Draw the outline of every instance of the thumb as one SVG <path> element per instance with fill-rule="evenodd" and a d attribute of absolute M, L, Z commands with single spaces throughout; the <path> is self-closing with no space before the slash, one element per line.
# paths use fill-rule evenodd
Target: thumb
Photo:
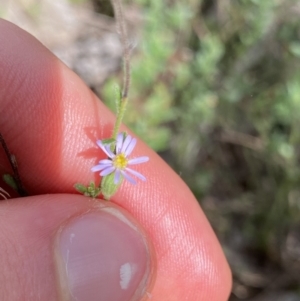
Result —
<path fill-rule="evenodd" d="M 151 249 L 145 235 L 139 226 L 127 212 L 113 204 L 76 195 L 45 195 L 12 200 L 0 203 L 0 264 L 1 268 L 0 279 L 0 300 L 31 300 L 94 301 L 127 301 L 141 300 L 148 292 L 153 276 L 153 258 Z"/>

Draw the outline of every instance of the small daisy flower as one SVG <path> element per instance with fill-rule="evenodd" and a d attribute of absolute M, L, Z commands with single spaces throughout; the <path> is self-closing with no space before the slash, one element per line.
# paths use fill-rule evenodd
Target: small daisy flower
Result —
<path fill-rule="evenodd" d="M 147 179 L 144 176 L 136 171 L 127 166 L 143 163 L 148 161 L 150 157 L 144 156 L 131 159 L 128 158 L 132 152 L 136 144 L 137 140 L 129 135 L 124 139 L 124 133 L 119 133 L 117 137 L 116 145 L 116 149 L 115 153 L 111 152 L 110 144 L 104 144 L 100 139 L 96 143 L 104 152 L 108 157 L 108 159 L 99 160 L 99 164 L 92 167 L 91 171 L 96 172 L 101 171 L 99 176 L 106 176 L 112 173 L 115 173 L 114 179 L 114 183 L 117 184 L 120 182 L 122 176 L 132 184 L 136 184 L 136 181 L 128 174 L 131 174 L 144 181 Z"/>

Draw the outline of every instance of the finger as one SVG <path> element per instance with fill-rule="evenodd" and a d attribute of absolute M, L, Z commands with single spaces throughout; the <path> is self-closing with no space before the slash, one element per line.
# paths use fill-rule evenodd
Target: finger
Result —
<path fill-rule="evenodd" d="M 8 42 L 1 45 L 0 78 L 0 90 L 6 91 L 1 98 L 0 112 L 6 112 L 0 122 L 0 127 L 19 162 L 20 171 L 26 187 L 33 194 L 56 192 L 72 192 L 74 183 L 78 182 L 85 183 L 95 179 L 95 175 L 91 174 L 90 168 L 105 156 L 97 147 L 95 141 L 102 138 L 107 138 L 111 135 L 114 118 L 110 112 L 89 90 L 76 75 L 61 63 L 33 38 L 10 24 L 1 22 L 0 27 L 0 39 Z M 112 200 L 131 212 L 144 227 L 154 244 L 158 262 L 157 279 L 152 292 L 152 300 L 225 300 L 229 293 L 231 280 L 229 270 L 221 249 L 209 224 L 190 191 L 182 181 L 159 157 L 139 140 L 132 157 L 149 156 L 150 162 L 137 166 L 137 170 L 147 177 L 147 181 L 133 187 L 128 183 L 123 184 Z"/>
<path fill-rule="evenodd" d="M 97 202 L 78 195 L 52 195 L 15 199 L 0 204 L 0 264 L 1 268 L 0 279 L 0 300 L 28 300 L 67 301 L 78 300 L 101 301 L 128 301 L 139 300 L 146 295 L 152 280 L 153 264 L 151 249 L 147 241 L 145 234 L 140 227 L 124 210 L 107 202 Z"/>

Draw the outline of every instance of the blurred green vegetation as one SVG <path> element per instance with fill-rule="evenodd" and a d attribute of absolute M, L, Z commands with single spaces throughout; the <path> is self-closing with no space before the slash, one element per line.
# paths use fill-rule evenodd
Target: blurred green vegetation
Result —
<path fill-rule="evenodd" d="M 198 199 L 221 241 L 232 269 L 234 278 L 233 293 L 230 300 L 271 301 L 276 299 L 262 295 L 272 291 L 279 301 L 300 300 L 300 114 L 300 0 L 127 0 L 127 11 L 132 7 L 143 13 L 143 21 L 138 25 L 141 31 L 132 58 L 132 81 L 129 107 L 125 116 L 125 123 L 163 157 L 186 182 Z M 121 80 L 122 70 L 113 78 L 109 79 L 101 89 L 101 97 L 114 111 L 115 103 L 115 84 Z M 114 16 L 109 0 L 68 0 L 74 4 L 81 5 L 90 4 L 89 9 L 105 15 Z M 40 13 L 39 0 L 28 2 L 23 11 L 34 19 Z M 5 15 L 7 6 L 0 9 L 0 16 Z M 286 298 L 278 292 L 289 292 Z"/>
<path fill-rule="evenodd" d="M 131 107 L 127 113 L 125 122 L 154 149 L 166 159 L 188 184 L 206 211 L 226 249 L 230 247 L 233 233 L 237 227 L 243 238 L 242 246 L 237 247 L 267 259 L 260 264 L 264 267 L 273 265 L 279 274 L 285 270 L 287 240 L 290 234 L 300 223 L 300 27 L 300 12 L 299 1 L 250 0 L 212 1 L 187 0 L 183 1 L 135 0 L 141 7 L 145 16 L 142 38 L 133 56 L 132 67 Z M 102 97 L 113 108 L 113 85 L 117 79 L 111 79 L 105 84 Z M 298 273 L 289 284 L 299 288 Z"/>

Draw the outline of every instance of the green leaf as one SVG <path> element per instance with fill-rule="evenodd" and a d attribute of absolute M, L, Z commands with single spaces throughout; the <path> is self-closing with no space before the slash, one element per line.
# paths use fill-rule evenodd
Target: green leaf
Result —
<path fill-rule="evenodd" d="M 87 187 L 79 183 L 75 184 L 74 187 L 75 189 L 84 195 L 90 197 L 95 198 L 100 195 L 101 191 L 100 187 L 97 187 L 94 182 L 91 182 Z"/>
<path fill-rule="evenodd" d="M 75 189 L 79 192 L 83 194 L 85 194 L 87 191 L 87 187 L 79 183 L 76 183 L 74 186 Z"/>
<path fill-rule="evenodd" d="M 123 180 L 123 177 L 121 177 L 120 182 L 117 184 L 114 183 L 114 181 L 115 173 L 112 173 L 108 175 L 103 177 L 101 183 L 101 191 L 105 199 L 108 200 L 116 193 L 121 184 Z"/>
<path fill-rule="evenodd" d="M 18 188 L 16 183 L 15 180 L 12 175 L 8 174 L 4 174 L 3 177 L 4 182 L 9 185 L 9 186 L 15 190 L 19 189 Z"/>
<path fill-rule="evenodd" d="M 84 195 L 89 196 L 95 198 L 100 195 L 101 191 L 101 188 L 96 186 L 94 182 L 90 182 L 90 184 L 87 188 L 87 190 Z"/>

